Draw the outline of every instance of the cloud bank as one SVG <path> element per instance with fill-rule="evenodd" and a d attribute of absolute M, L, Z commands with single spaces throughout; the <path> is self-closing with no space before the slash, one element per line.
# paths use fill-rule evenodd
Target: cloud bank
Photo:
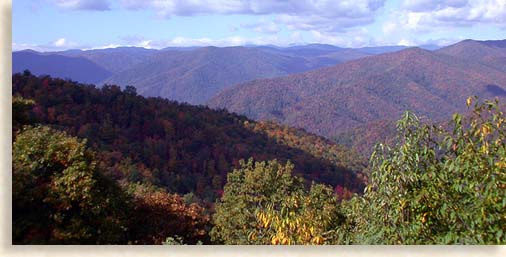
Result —
<path fill-rule="evenodd" d="M 506 0 L 400 0 L 396 1 L 384 0 L 41 0 L 52 4 L 61 10 L 106 11 L 128 12 L 147 11 L 160 19 L 169 19 L 178 16 L 247 15 L 257 20 L 244 24 L 224 24 L 231 33 L 220 38 L 211 38 L 185 35 L 175 36 L 170 39 L 150 38 L 139 40 L 122 40 L 129 45 L 151 48 L 161 48 L 169 46 L 199 46 L 206 45 L 227 46 L 249 44 L 271 44 L 282 45 L 312 43 L 326 43 L 349 47 L 355 47 L 398 44 L 407 45 L 436 44 L 440 45 L 464 39 L 465 35 L 457 31 L 473 31 L 469 28 L 492 28 L 506 31 Z M 50 44 L 51 47 L 70 47 L 68 42 L 61 41 Z M 256 33 L 244 36 L 252 32 Z"/>
<path fill-rule="evenodd" d="M 491 24 L 500 26 L 506 28 L 506 0 L 449 0 L 445 1 L 423 0 L 405 0 L 400 11 L 400 19 L 398 24 L 403 24 L 406 29 L 422 31 L 429 30 L 435 27 L 468 27 L 477 24 Z"/>
<path fill-rule="evenodd" d="M 75 10 L 86 10 L 101 11 L 105 11 L 110 10 L 110 2 L 107 0 L 49 0 L 60 9 Z"/>
<path fill-rule="evenodd" d="M 270 0 L 120 0 L 116 1 L 119 8 L 133 10 L 148 9 L 154 11 L 159 18 L 169 18 L 175 16 L 218 15 L 240 14 L 245 15 L 274 15 L 278 17 L 276 22 L 283 23 L 292 29 L 303 30 L 317 30 L 329 32 L 341 31 L 349 28 L 368 24 L 374 21 L 375 12 L 384 5 L 385 0 L 282 0 L 275 1 Z M 77 10 L 97 10 L 101 11 L 110 10 L 111 3 L 107 0 L 49 0 L 60 9 Z M 265 33 L 272 33 L 272 27 Z"/>

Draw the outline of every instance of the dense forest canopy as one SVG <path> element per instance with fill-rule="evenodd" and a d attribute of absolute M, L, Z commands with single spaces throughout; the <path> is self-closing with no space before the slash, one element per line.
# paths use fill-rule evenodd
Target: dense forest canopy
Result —
<path fill-rule="evenodd" d="M 374 147 L 369 166 L 354 152 L 308 132 L 268 122 L 258 122 L 220 110 L 216 111 L 200 106 L 183 105 L 163 99 L 138 96 L 134 87 L 121 88 L 108 85 L 101 88 L 46 76 L 36 77 L 27 72 L 13 75 L 13 239 L 15 244 L 360 244 L 506 244 L 506 117 L 498 101 L 483 101 L 473 98 L 466 100 L 471 115 L 455 114 L 447 124 L 421 122 L 415 114 L 407 112 L 396 125 L 397 135 L 394 140 Z"/>
<path fill-rule="evenodd" d="M 160 98 L 147 98 L 137 95 L 134 87 L 128 87 L 123 90 L 116 86 L 109 85 L 99 88 L 89 85 L 80 85 L 74 82 L 45 76 L 38 77 L 28 74 L 15 74 L 13 78 L 13 94 L 34 100 L 35 104 L 30 112 L 31 118 L 38 123 L 50 125 L 55 128 L 67 131 L 69 134 L 87 139 L 91 147 L 99 153 L 100 163 L 112 178 L 117 180 L 126 179 L 136 182 L 148 182 L 174 192 L 185 194 L 192 193 L 209 202 L 213 202 L 220 194 L 228 172 L 239 160 L 253 157 L 258 160 L 277 159 L 283 161 L 291 160 L 297 166 L 295 173 L 301 174 L 309 182 L 313 180 L 333 186 L 340 186 L 354 192 L 360 192 L 363 188 L 365 161 L 352 152 L 331 142 L 300 130 L 292 129 L 274 124 L 257 123 L 244 117 L 230 114 L 223 110 L 215 111 L 205 107 L 180 104 Z"/>

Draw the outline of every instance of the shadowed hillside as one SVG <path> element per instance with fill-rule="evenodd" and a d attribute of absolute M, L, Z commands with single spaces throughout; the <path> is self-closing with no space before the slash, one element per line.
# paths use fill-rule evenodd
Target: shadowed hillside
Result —
<path fill-rule="evenodd" d="M 335 186 L 340 185 L 356 192 L 361 192 L 364 179 L 361 172 L 365 165 L 358 155 L 317 136 L 302 131 L 272 124 L 266 128 L 245 117 L 230 114 L 223 110 L 215 111 L 205 107 L 199 107 L 172 102 L 161 98 L 147 98 L 137 95 L 134 88 L 129 87 L 122 92 L 118 86 L 106 86 L 100 89 L 60 79 L 17 74 L 13 78 L 13 95 L 19 95 L 27 99 L 33 99 L 36 103 L 31 112 L 31 118 L 39 123 L 51 125 L 81 138 L 86 138 L 88 142 L 99 154 L 101 162 L 111 177 L 117 180 L 127 179 L 132 182 L 150 183 L 166 189 L 171 192 L 184 193 L 192 192 L 204 199 L 212 202 L 220 193 L 228 172 L 242 159 L 253 157 L 258 160 L 266 160 L 277 159 L 281 161 L 291 160 L 296 166 L 295 172 L 301 175 L 309 181 L 314 180 Z"/>

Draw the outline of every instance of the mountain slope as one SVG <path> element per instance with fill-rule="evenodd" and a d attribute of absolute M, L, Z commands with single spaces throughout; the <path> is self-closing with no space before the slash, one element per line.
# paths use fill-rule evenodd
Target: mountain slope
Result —
<path fill-rule="evenodd" d="M 326 66 L 333 65 L 347 61 L 364 57 L 371 55 L 356 49 L 347 48 L 343 48 L 331 45 L 319 44 L 310 44 L 308 45 L 294 46 L 282 48 L 283 47 L 276 47 L 262 46 L 257 48 L 274 53 L 286 55 L 296 57 L 303 57 L 307 59 L 311 64 L 311 68 L 317 68 Z"/>
<path fill-rule="evenodd" d="M 391 120 L 377 120 L 362 124 L 362 125 L 342 132 L 332 138 L 336 142 L 340 145 L 342 145 L 359 153 L 368 158 L 374 150 L 375 145 L 381 143 L 392 143 L 394 140 L 397 133 L 396 125 L 397 121 Z"/>
<path fill-rule="evenodd" d="M 130 68 L 146 60 L 150 57 L 158 52 L 158 50 L 148 49 L 137 47 L 116 47 L 118 48 L 113 48 L 90 50 L 83 51 L 79 50 L 71 50 L 53 53 L 56 54 L 73 57 L 82 57 L 91 61 L 99 65 L 112 73 L 120 72 Z"/>
<path fill-rule="evenodd" d="M 363 184 L 362 170 L 365 166 L 359 156 L 343 147 L 299 129 L 292 129 L 274 124 L 262 125 L 244 117 L 231 114 L 224 111 L 215 111 L 208 108 L 175 103 L 162 98 L 147 98 L 137 95 L 131 87 L 122 91 L 116 86 L 105 86 L 99 89 L 92 86 L 85 86 L 64 80 L 30 75 L 14 74 L 13 79 L 13 95 L 19 95 L 27 99 L 33 99 L 36 103 L 31 113 L 31 117 L 40 123 L 50 125 L 78 137 L 85 138 L 98 154 L 101 166 L 114 178 L 119 181 L 126 179 L 133 183 L 137 182 L 150 183 L 173 192 L 182 193 L 192 192 L 204 199 L 214 202 L 226 180 L 227 173 L 238 164 L 238 160 L 253 157 L 257 160 L 266 160 L 277 159 L 284 162 L 289 160 L 295 164 L 295 172 L 309 181 L 313 180 L 335 186 L 340 185 L 354 192 L 361 192 Z"/>
<path fill-rule="evenodd" d="M 33 51 L 21 51 L 12 53 L 12 72 L 14 73 L 29 70 L 34 74 L 39 75 L 48 75 L 61 77 L 83 82 L 84 83 L 96 83 L 110 76 L 111 72 L 84 58 L 78 57 L 70 57 L 53 54 L 43 54 Z"/>
<path fill-rule="evenodd" d="M 479 62 L 483 64 L 500 70 L 506 72 L 506 40 L 477 41 L 473 40 L 465 40 L 458 43 L 438 50 L 437 52 L 440 53 L 445 54 L 464 59 L 464 60 L 472 62 Z"/>
<path fill-rule="evenodd" d="M 368 122 L 382 119 L 395 120 L 399 118 L 402 112 L 408 109 L 413 110 L 420 115 L 435 119 L 446 118 L 452 113 L 464 109 L 464 99 L 472 94 L 486 98 L 506 95 L 506 73 L 480 63 L 474 63 L 452 56 L 432 52 L 418 48 L 410 48 L 402 51 L 363 58 L 331 67 L 278 78 L 252 81 L 226 90 L 210 101 L 210 107 L 226 108 L 231 111 L 259 120 L 275 120 L 291 126 L 300 127 L 317 134 L 332 137 L 346 130 Z"/>
<path fill-rule="evenodd" d="M 239 47 L 227 47 L 223 48 L 211 47 L 206 47 L 190 51 L 167 51 L 159 53 L 145 62 L 123 72 L 118 73 L 107 79 L 103 83 L 122 85 L 120 86 L 131 85 L 135 86 L 140 94 L 148 96 L 160 96 L 174 100 L 196 104 L 202 104 L 223 89 L 238 83 L 244 82 L 252 79 L 274 77 L 307 70 L 303 58 L 278 55 L 265 52 L 258 49 Z"/>

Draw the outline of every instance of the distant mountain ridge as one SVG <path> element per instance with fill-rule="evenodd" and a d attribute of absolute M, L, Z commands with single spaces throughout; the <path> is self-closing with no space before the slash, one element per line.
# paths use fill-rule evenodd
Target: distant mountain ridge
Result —
<path fill-rule="evenodd" d="M 28 50 L 13 53 L 13 72 L 20 72 L 27 68 L 37 75 L 50 74 L 87 83 L 129 85 L 135 85 L 139 93 L 150 96 L 158 96 L 194 104 L 208 104 L 215 108 L 223 108 L 259 120 L 274 120 L 331 138 L 337 138 L 361 151 L 374 143 L 376 137 L 383 137 L 381 131 L 376 131 L 365 137 L 356 137 L 357 131 L 368 131 L 368 126 L 391 124 L 405 109 L 412 109 L 420 115 L 436 119 L 446 119 L 448 115 L 463 108 L 463 99 L 470 95 L 477 95 L 483 98 L 506 97 L 506 40 L 491 40 L 485 41 L 466 40 L 441 48 L 431 45 L 414 48 L 402 46 L 388 46 L 351 49 L 322 44 L 282 47 L 272 45 L 235 47 L 171 47 L 159 50 L 132 47 L 40 53 Z"/>
<path fill-rule="evenodd" d="M 68 71 L 62 72 L 62 68 L 57 61 L 49 61 L 44 63 L 43 67 L 37 67 L 38 61 L 33 61 L 30 66 L 26 61 L 20 62 L 17 54 L 13 53 L 13 59 L 17 66 L 16 72 L 28 69 L 39 76 L 44 74 L 69 78 L 78 81 L 96 83 L 100 85 L 104 83 L 115 84 L 124 87 L 128 85 L 135 86 L 139 93 L 149 96 L 159 96 L 182 102 L 187 102 L 193 104 L 204 104 L 222 90 L 230 87 L 236 84 L 256 79 L 276 77 L 320 68 L 376 54 L 398 50 L 399 47 L 384 47 L 361 49 L 343 48 L 331 45 L 319 44 L 309 44 L 296 46 L 282 47 L 270 45 L 262 46 L 227 47 L 168 47 L 160 50 L 148 49 L 137 47 L 122 47 L 102 49 L 84 50 L 75 49 L 58 52 L 50 52 L 40 53 L 32 51 L 39 58 L 47 58 L 54 55 L 72 58 L 84 58 L 100 68 L 76 75 L 81 70 L 88 70 L 87 66 L 73 66 L 74 74 Z M 109 75 L 102 75 L 101 69 L 105 70 Z"/>
<path fill-rule="evenodd" d="M 465 60 L 471 62 L 479 62 L 483 64 L 500 70 L 506 72 L 506 40 L 480 41 L 469 40 L 465 40 L 458 43 L 438 50 L 437 52 L 457 57 Z"/>
<path fill-rule="evenodd" d="M 334 137 L 347 130 L 373 121 L 386 119 L 395 120 L 406 110 L 412 110 L 420 115 L 435 119 L 445 119 L 454 112 L 463 110 L 466 97 L 476 95 L 482 98 L 506 97 L 506 73 L 500 68 L 506 63 L 501 59 L 472 59 L 451 49 L 459 43 L 433 52 L 419 48 L 410 48 L 395 52 L 362 58 L 334 66 L 278 78 L 257 80 L 244 83 L 224 91 L 210 101 L 209 106 L 216 108 L 225 108 L 230 111 L 245 115 L 255 120 L 274 120 L 291 126 L 300 127 L 314 133 L 328 137 Z M 472 41 L 475 51 L 489 51 L 491 47 L 478 41 Z M 493 51 L 499 51 L 497 46 Z"/>
<path fill-rule="evenodd" d="M 115 73 L 123 71 L 144 61 L 148 59 L 159 51 L 155 50 L 138 47 L 116 47 L 118 48 L 101 49 L 89 50 L 85 51 L 79 50 L 74 50 L 59 52 L 53 52 L 53 54 L 58 54 L 66 56 L 75 57 L 80 57 L 85 58 L 99 65 L 114 74 Z"/>
<path fill-rule="evenodd" d="M 13 53 L 12 68 L 13 73 L 22 72 L 29 69 L 32 73 L 41 75 L 44 74 L 50 74 L 64 78 L 68 78 L 85 83 L 96 83 L 110 76 L 112 73 L 88 59 L 80 57 L 71 57 L 54 54 L 43 54 L 33 51 L 22 51 Z"/>
<path fill-rule="evenodd" d="M 220 48 L 214 47 L 205 47 L 190 51 L 170 51 L 162 52 L 144 62 L 122 72 L 116 74 L 103 81 L 104 84 L 131 85 L 135 86 L 140 94 L 148 96 L 161 96 L 173 100 L 195 104 L 203 104 L 220 91 L 235 84 L 258 78 L 274 77 L 307 70 L 303 58 L 279 55 L 268 53 L 255 48 L 233 47 Z"/>

